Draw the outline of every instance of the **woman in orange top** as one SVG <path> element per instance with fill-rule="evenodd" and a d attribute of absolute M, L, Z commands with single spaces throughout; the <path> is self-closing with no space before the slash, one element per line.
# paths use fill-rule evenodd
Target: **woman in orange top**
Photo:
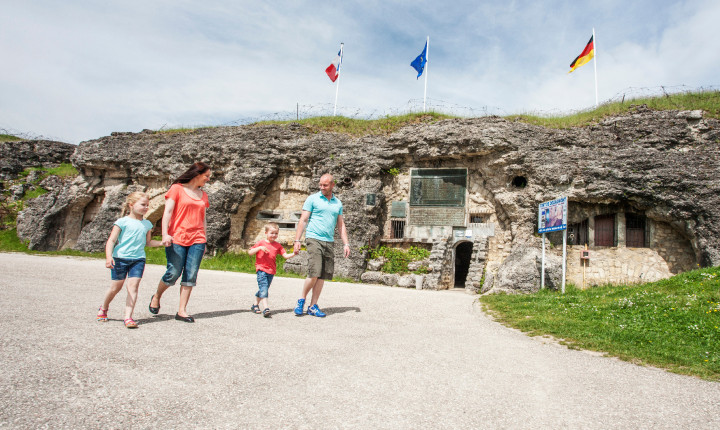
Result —
<path fill-rule="evenodd" d="M 175 181 L 165 196 L 166 201 L 162 222 L 162 243 L 166 250 L 167 270 L 159 283 L 157 291 L 150 300 L 149 311 L 154 314 L 158 314 L 160 307 L 160 300 L 164 292 L 178 280 L 182 273 L 180 292 L 179 308 L 174 319 L 186 322 L 194 322 L 194 318 L 187 313 L 186 308 L 192 289 L 196 284 L 197 275 L 206 245 L 206 222 L 205 213 L 209 205 L 208 195 L 200 188 L 207 183 L 211 175 L 209 166 L 201 162 L 196 162 Z"/>

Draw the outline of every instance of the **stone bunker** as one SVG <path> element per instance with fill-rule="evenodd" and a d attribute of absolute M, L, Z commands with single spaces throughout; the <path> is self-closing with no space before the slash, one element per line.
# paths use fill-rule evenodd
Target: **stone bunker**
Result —
<path fill-rule="evenodd" d="M 280 242 L 291 242 L 305 196 L 314 191 L 322 173 L 332 173 L 337 181 L 335 192 L 342 201 L 354 256 L 338 260 L 336 275 L 430 289 L 464 288 L 469 291 L 533 291 L 540 287 L 540 236 L 537 232 L 537 209 L 540 202 L 568 196 L 568 281 L 581 285 L 654 281 L 695 267 L 720 265 L 720 156 L 720 121 L 703 117 L 700 111 L 654 111 L 638 106 L 630 114 L 609 118 L 593 125 L 568 129 L 551 129 L 496 117 L 444 120 L 428 124 L 409 125 L 389 135 L 355 137 L 339 133 L 317 132 L 298 124 L 208 128 L 176 133 L 153 132 L 117 133 L 80 144 L 71 159 L 81 174 L 74 180 L 54 185 L 49 193 L 33 200 L 18 218 L 18 235 L 34 249 L 74 248 L 89 251 L 101 250 L 127 193 L 142 189 L 152 196 L 149 220 L 158 225 L 164 206 L 163 196 L 173 179 L 195 160 L 211 164 L 214 177 L 206 188 L 212 203 L 208 215 L 208 244 L 212 250 L 245 250 L 261 236 L 265 222 L 276 221 L 281 227 Z M 386 279 L 382 273 L 367 275 L 366 246 L 382 245 L 401 248 L 422 246 L 430 251 L 429 273 L 409 279 Z M 562 240 L 561 232 L 548 235 L 546 286 L 555 287 L 559 283 Z M 586 245 L 590 251 L 589 261 L 579 259 Z M 289 268 L 302 266 L 302 258 L 290 261 Z"/>

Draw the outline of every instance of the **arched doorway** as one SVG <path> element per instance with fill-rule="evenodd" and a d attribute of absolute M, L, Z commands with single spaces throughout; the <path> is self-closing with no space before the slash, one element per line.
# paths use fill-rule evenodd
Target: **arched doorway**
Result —
<path fill-rule="evenodd" d="M 464 288 L 469 270 L 472 252 L 472 243 L 468 241 L 458 243 L 455 249 L 455 258 L 454 265 L 455 269 L 454 282 L 454 287 L 459 288 Z"/>

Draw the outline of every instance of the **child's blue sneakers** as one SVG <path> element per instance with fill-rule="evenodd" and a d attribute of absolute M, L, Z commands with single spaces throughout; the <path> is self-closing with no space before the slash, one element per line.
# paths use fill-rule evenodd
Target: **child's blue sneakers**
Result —
<path fill-rule="evenodd" d="M 321 317 L 321 318 L 326 316 L 326 314 L 320 310 L 317 304 L 310 306 L 307 311 L 307 314 L 312 316 Z"/>
<path fill-rule="evenodd" d="M 299 316 L 303 315 L 304 311 L 304 309 L 305 299 L 298 299 L 297 305 L 294 310 L 295 315 L 298 316 Z"/>

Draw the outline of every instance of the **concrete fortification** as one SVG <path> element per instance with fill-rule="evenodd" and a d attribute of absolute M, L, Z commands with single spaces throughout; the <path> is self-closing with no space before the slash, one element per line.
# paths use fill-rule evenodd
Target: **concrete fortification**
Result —
<path fill-rule="evenodd" d="M 339 260 L 336 274 L 359 279 L 366 269 L 365 245 L 424 246 L 432 251 L 431 272 L 420 281 L 423 288 L 448 288 L 461 285 L 471 291 L 534 290 L 539 286 L 537 217 L 538 203 L 568 196 L 572 247 L 587 245 L 592 249 L 590 262 L 580 262 L 573 247 L 568 262 L 568 277 L 579 284 L 580 265 L 591 283 L 654 280 L 698 266 L 720 265 L 720 121 L 703 117 L 700 111 L 653 111 L 640 106 L 628 114 L 606 119 L 595 125 L 568 129 L 550 129 L 495 117 L 444 120 L 429 124 L 409 125 L 389 135 L 356 137 L 338 133 L 316 132 L 298 124 L 205 128 L 187 132 L 165 133 L 146 130 L 139 133 L 117 133 L 80 144 L 71 159 L 81 174 L 74 180 L 47 185 L 50 192 L 30 202 L 18 218 L 18 235 L 34 249 L 74 248 L 89 251 L 101 250 L 126 194 L 134 190 L 146 190 L 152 197 L 148 219 L 157 225 L 162 215 L 165 192 L 173 180 L 195 160 L 212 165 L 213 178 L 206 188 L 211 204 L 208 214 L 208 246 L 215 250 L 245 250 L 261 233 L 263 223 L 270 219 L 281 224 L 281 241 L 291 240 L 304 198 L 314 191 L 322 173 L 332 173 L 337 181 L 336 195 L 342 200 L 354 257 Z M 557 283 L 558 247 L 548 249 L 549 285 Z"/>

